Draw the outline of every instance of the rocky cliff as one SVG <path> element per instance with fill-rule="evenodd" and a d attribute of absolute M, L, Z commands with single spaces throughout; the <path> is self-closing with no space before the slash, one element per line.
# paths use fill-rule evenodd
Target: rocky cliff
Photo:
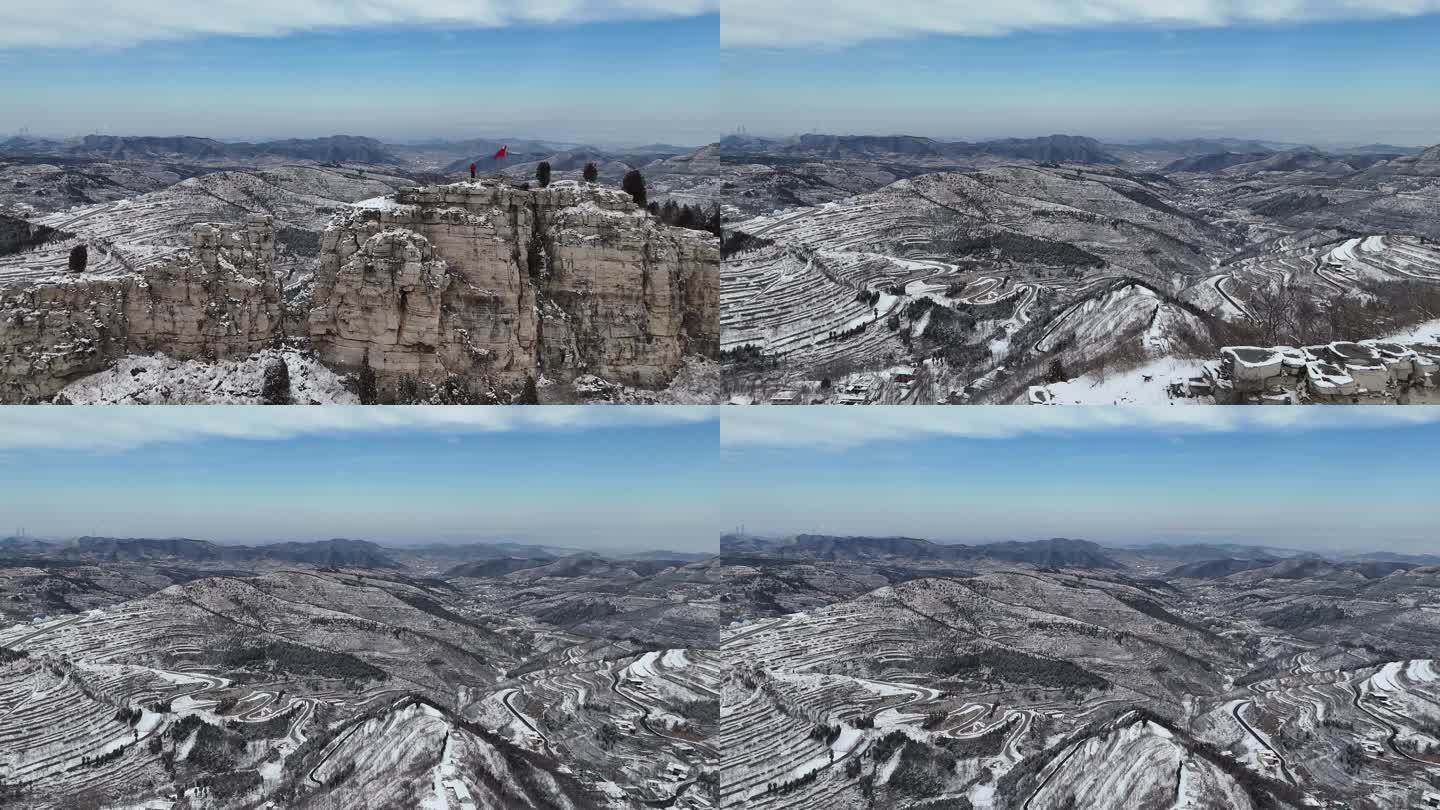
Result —
<path fill-rule="evenodd" d="M 718 332 L 718 246 L 713 237 L 660 225 L 621 192 L 578 183 L 558 183 L 546 189 L 522 190 L 492 180 L 410 190 L 349 209 L 325 232 L 308 327 L 317 353 L 330 366 L 354 370 L 369 361 L 385 391 L 407 378 L 435 384 L 453 376 L 510 384 L 541 374 L 564 380 L 585 372 L 633 385 L 660 386 L 672 377 L 685 353 L 713 353 Z"/>
<path fill-rule="evenodd" d="M 619 191 L 569 181 L 531 191 L 491 180 L 406 190 L 344 209 L 323 234 L 312 290 L 287 300 L 276 278 L 275 223 L 257 214 L 238 227 L 197 226 L 188 249 L 120 276 L 73 275 L 0 288 L 0 402 L 41 399 L 129 354 L 157 352 L 180 358 L 241 357 L 283 340 L 308 344 L 320 361 L 340 372 L 374 368 L 382 401 L 394 399 L 403 387 L 459 381 L 478 389 L 517 389 L 527 377 L 567 381 L 586 374 L 641 387 L 661 387 L 676 375 L 685 354 L 713 354 L 718 348 L 719 243 L 710 235 L 663 226 Z"/>
<path fill-rule="evenodd" d="M 251 216 L 240 229 L 203 224 L 194 228 L 190 249 L 126 275 L 99 277 L 85 274 L 0 290 L 0 403 L 48 398 L 73 379 L 104 369 L 110 361 L 128 354 L 159 352 L 179 357 L 231 357 L 259 351 L 280 337 L 284 312 L 280 289 L 268 267 L 274 256 L 274 223 L 266 216 Z"/>

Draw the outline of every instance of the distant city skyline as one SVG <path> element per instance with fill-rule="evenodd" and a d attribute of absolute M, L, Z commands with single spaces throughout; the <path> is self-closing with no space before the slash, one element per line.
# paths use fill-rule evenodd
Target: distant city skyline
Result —
<path fill-rule="evenodd" d="M 1383 143 L 1423 147 L 1440 142 L 1440 90 L 1430 77 L 1440 74 L 1440 2 L 1296 2 L 1249 5 L 1206 0 L 1183 4 L 1153 0 L 986 3 L 975 0 L 942 0 L 919 7 L 805 0 L 784 4 L 730 0 L 721 21 L 721 118 L 757 134 L 903 134 L 965 140 L 1075 133 L 1109 141 L 1143 138 L 1237 137 L 1331 146 Z"/>
<path fill-rule="evenodd" d="M 0 534 L 23 526 L 31 537 L 178 537 L 245 544 L 351 538 L 391 545 L 512 541 L 593 550 L 715 551 L 720 522 L 714 502 L 717 424 L 712 408 L 607 408 L 551 406 L 539 409 L 441 407 L 272 409 L 237 406 L 194 406 L 182 408 L 105 407 L 102 419 L 82 408 L 15 409 L 0 426 Z"/>
<path fill-rule="evenodd" d="M 401 0 L 378 4 L 341 0 L 306 10 L 264 1 L 242 6 L 198 7 L 161 0 L 118 6 L 83 0 L 60 0 L 72 19 L 52 8 L 0 8 L 0 131 L 8 135 L 23 128 L 40 138 L 98 133 L 256 140 L 354 134 L 392 141 L 428 138 L 524 137 L 611 146 L 666 142 L 688 145 L 712 142 L 721 126 L 709 98 L 718 78 L 718 4 L 712 0 L 649 3 L 582 0 L 542 5 L 480 0 L 463 10 Z"/>
<path fill-rule="evenodd" d="M 1284 409 L 1284 414 L 1216 408 L 1031 408 L 999 407 L 871 409 L 861 414 L 780 408 L 748 409 L 744 415 L 721 414 L 723 509 L 730 527 L 743 523 L 766 536 L 813 532 L 838 535 L 905 536 L 968 544 L 1067 537 L 1116 546 L 1152 542 L 1257 544 L 1337 554 L 1376 551 L 1435 554 L 1437 509 L 1430 505 L 1440 477 L 1431 460 L 1440 447 L 1440 413 L 1408 408 Z"/>

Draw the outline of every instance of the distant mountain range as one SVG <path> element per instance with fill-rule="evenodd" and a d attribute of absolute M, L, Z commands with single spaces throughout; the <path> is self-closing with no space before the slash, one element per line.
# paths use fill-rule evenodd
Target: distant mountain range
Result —
<path fill-rule="evenodd" d="M 40 139 L 16 136 L 0 141 L 0 156 L 109 161 L 162 161 L 209 164 L 240 164 L 270 159 L 428 168 L 451 174 L 464 174 L 472 161 L 485 171 L 526 169 L 529 174 L 539 161 L 549 161 L 555 173 L 578 172 L 588 163 L 595 163 L 604 176 L 617 176 L 632 168 L 695 151 L 663 143 L 610 150 L 583 144 L 565 144 L 524 138 L 502 139 L 475 139 L 417 144 L 388 144 L 370 137 L 343 135 L 303 139 L 288 139 L 259 142 L 232 142 L 196 136 L 131 136 L 91 135 L 65 140 Z M 491 157 L 502 147 L 507 147 L 507 156 L 497 161 Z"/>
<path fill-rule="evenodd" d="M 1162 171 L 1166 173 L 1185 172 L 1206 172 L 1219 171 L 1236 166 L 1257 162 L 1265 159 L 1274 153 L 1269 151 L 1251 152 L 1238 152 L 1223 151 L 1180 158 L 1163 167 Z"/>
<path fill-rule="evenodd" d="M 916 561 L 953 562 L 986 560 L 1025 563 L 1048 568 L 1063 567 L 1121 569 L 1123 565 L 1107 556 L 1099 545 L 1088 541 L 1060 538 L 1027 542 L 1014 541 L 982 545 L 940 544 L 928 540 L 905 537 L 849 537 L 802 534 L 788 540 L 771 540 L 732 534 L 721 537 L 721 555 L 758 554 L 780 557 L 836 561 Z"/>
<path fill-rule="evenodd" d="M 1324 578 L 1341 579 L 1359 577 L 1366 579 L 1377 579 L 1393 573 L 1419 567 L 1418 563 L 1371 560 L 1336 562 L 1317 557 L 1305 557 L 1280 560 L 1248 559 L 1219 559 L 1183 564 L 1164 574 L 1165 579 L 1219 579 L 1250 572 L 1263 579 L 1307 579 Z"/>
<path fill-rule="evenodd" d="M 1358 561 L 1397 562 L 1426 566 L 1440 565 L 1440 555 L 1430 554 L 1414 554 L 1387 552 L 1366 552 L 1347 555 L 1344 559 Z"/>
<path fill-rule="evenodd" d="M 1206 561 L 1222 559 L 1274 561 L 1293 557 L 1320 556 L 1311 552 L 1267 546 L 1225 543 L 1196 543 L 1175 545 L 1158 543 L 1124 547 L 1125 551 L 1139 553 L 1151 558 L 1189 562 Z"/>
<path fill-rule="evenodd" d="M 74 140 L 60 141 L 13 138 L 0 143 L 0 154 L 48 154 L 121 160 L 178 158 L 192 160 L 256 159 L 267 157 L 324 162 L 395 163 L 400 160 L 386 145 L 375 139 L 361 136 L 339 135 L 308 139 L 286 139 L 259 143 L 231 142 L 192 136 L 173 136 L 169 137 L 88 135 Z"/>
<path fill-rule="evenodd" d="M 411 554 L 457 563 L 446 576 L 496 576 L 527 568 L 578 560 L 619 561 L 642 573 L 715 556 L 711 554 L 657 550 L 600 554 L 558 547 L 507 542 L 455 545 L 437 544 L 403 547 L 387 547 L 366 540 L 338 539 L 310 542 L 289 541 L 258 545 L 230 545 L 189 538 L 117 538 L 89 536 L 63 542 L 17 537 L 0 538 L 0 556 L 88 562 L 170 562 L 201 563 L 286 562 L 319 566 L 379 569 L 404 569 Z"/>
<path fill-rule="evenodd" d="M 1380 143 L 1323 150 L 1307 144 L 1232 138 L 1152 139 L 1126 143 L 1103 143 L 1090 137 L 1060 134 L 1029 138 L 1006 138 L 974 142 L 945 140 L 902 134 L 883 136 L 861 135 L 807 134 L 782 139 L 733 134 L 719 141 L 720 154 L 733 156 L 756 155 L 816 160 L 927 161 L 972 161 L 983 157 L 1047 162 L 1120 165 L 1137 156 L 1171 160 L 1164 172 L 1220 171 L 1238 165 L 1268 163 L 1254 167 L 1258 171 L 1333 170 L 1357 171 L 1383 161 L 1420 154 L 1425 150 Z"/>
<path fill-rule="evenodd" d="M 301 563 L 327 567 L 346 567 L 399 569 L 401 565 L 389 557 L 378 544 L 360 540 L 338 539 L 310 542 L 285 542 L 258 546 L 217 544 L 209 541 L 186 538 L 115 538 L 86 536 L 69 543 L 57 543 L 17 538 L 0 539 L 0 553 L 56 559 L 101 562 L 140 562 L 175 561 L 195 563 L 208 562 L 247 562 L 268 561 Z"/>
<path fill-rule="evenodd" d="M 1394 161 L 1399 167 L 1415 162 L 1423 152 L 1399 149 L 1388 152 L 1349 150 L 1329 153 L 1309 146 L 1280 151 L 1266 150 L 1236 151 L 1227 150 L 1183 157 L 1164 166 L 1161 171 L 1165 173 L 1231 171 L 1242 174 L 1266 172 L 1302 172 L 1347 175 Z"/>
<path fill-rule="evenodd" d="M 1282 578 L 1358 575 L 1369 579 L 1416 567 L 1440 565 L 1440 555 L 1375 552 L 1332 557 L 1306 551 L 1245 544 L 1150 544 L 1109 549 L 1091 541 L 1061 538 L 1025 542 L 1015 541 L 973 545 L 937 543 L 929 540 L 902 536 L 880 537 L 803 534 L 787 538 L 765 538 L 735 533 L 721 536 L 721 557 L 763 556 L 775 558 L 837 562 L 905 563 L 1008 562 L 1051 568 L 1126 569 L 1125 554 L 1178 563 L 1163 575 L 1167 578 L 1221 578 L 1248 571 L 1266 571 L 1269 577 Z"/>
<path fill-rule="evenodd" d="M 758 154 L 832 160 L 855 159 L 973 159 L 986 157 L 1100 164 L 1120 164 L 1121 159 L 1107 152 L 1099 142 L 1089 137 L 1059 134 L 1034 138 L 1012 138 L 980 142 L 946 141 L 908 135 L 878 136 L 808 134 L 786 139 L 772 139 L 733 135 L 720 140 L 721 154 Z"/>
<path fill-rule="evenodd" d="M 1253 139 L 1223 138 L 1187 138 L 1173 139 L 1153 138 L 1130 142 L 1123 142 L 1106 145 L 1112 149 L 1128 149 L 1161 150 L 1193 156 L 1224 152 L 1258 152 L 1269 153 L 1299 148 L 1314 148 L 1304 144 Z"/>
<path fill-rule="evenodd" d="M 610 578 L 618 576 L 624 578 L 648 576 L 693 560 L 669 559 L 608 559 L 596 554 L 587 553 L 559 558 L 509 558 L 477 561 L 456 566 L 441 574 L 444 579 L 501 577 L 520 572 L 529 577 L 573 578 L 600 575 Z"/>

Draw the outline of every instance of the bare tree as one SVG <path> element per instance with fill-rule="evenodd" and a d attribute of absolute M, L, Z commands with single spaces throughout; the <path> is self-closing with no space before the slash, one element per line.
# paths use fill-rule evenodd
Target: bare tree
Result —
<path fill-rule="evenodd" d="M 1261 336 L 1262 341 L 1268 345 L 1273 345 L 1297 342 L 1297 299 L 1292 287 L 1281 284 L 1260 288 L 1256 293 L 1251 303 L 1251 309 Z"/>
<path fill-rule="evenodd" d="M 1367 317 L 1363 307 L 1353 297 L 1345 295 L 1337 295 L 1328 302 L 1326 310 L 1333 338 L 1341 340 L 1355 340 L 1366 336 L 1373 327 L 1373 321 Z"/>

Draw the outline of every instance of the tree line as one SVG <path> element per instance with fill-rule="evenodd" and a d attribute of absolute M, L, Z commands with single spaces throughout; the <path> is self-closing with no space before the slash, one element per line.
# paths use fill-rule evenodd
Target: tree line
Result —
<path fill-rule="evenodd" d="M 708 212 L 701 205 L 678 204 L 669 199 L 663 204 L 649 200 L 647 185 L 643 174 L 637 169 L 631 169 L 622 178 L 621 189 L 630 195 L 636 203 L 666 224 L 676 227 L 706 232 L 721 236 L 721 211 L 718 203 L 714 204 Z M 547 161 L 541 161 L 536 168 L 536 181 L 541 188 L 548 187 L 552 180 L 553 166 Z M 594 183 L 599 179 L 598 167 L 592 162 L 588 162 L 581 173 L 585 182 Z"/>

